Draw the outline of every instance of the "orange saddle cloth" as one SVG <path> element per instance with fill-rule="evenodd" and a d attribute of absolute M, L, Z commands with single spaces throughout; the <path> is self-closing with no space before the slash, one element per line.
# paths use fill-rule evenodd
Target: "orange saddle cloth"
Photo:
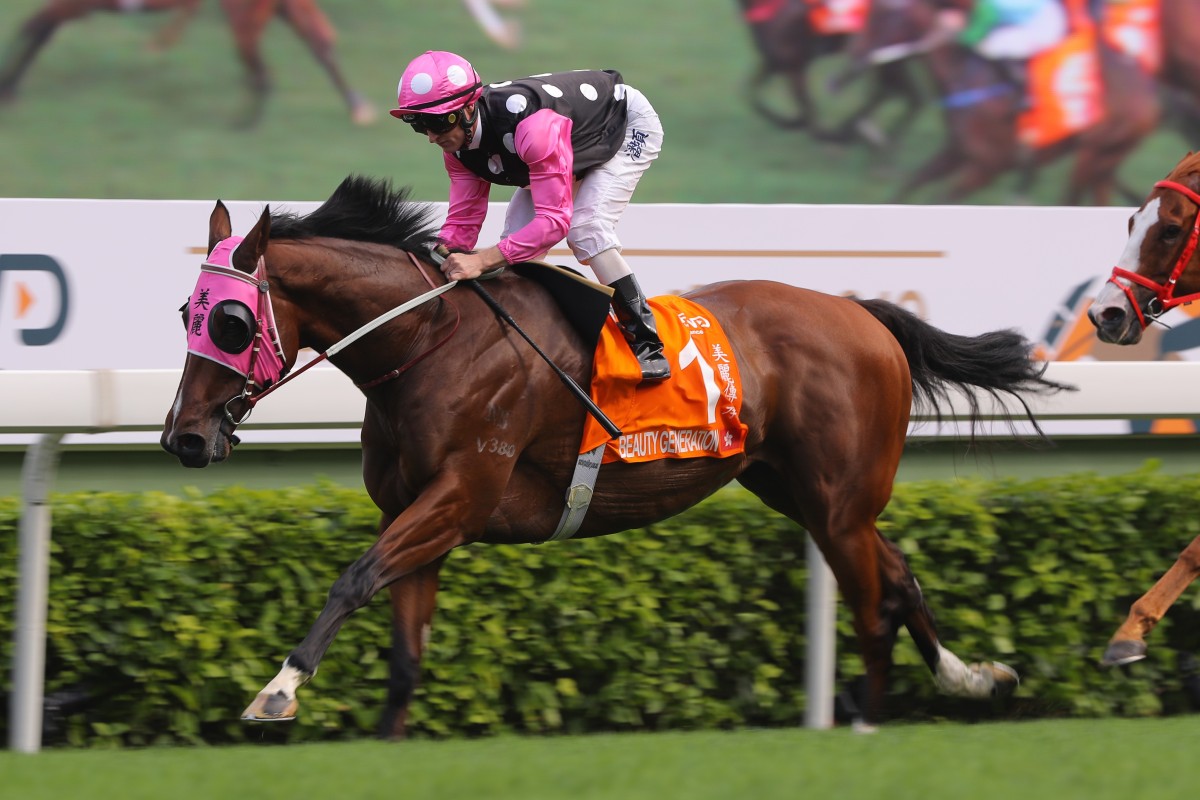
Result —
<path fill-rule="evenodd" d="M 743 452 L 747 429 L 740 419 L 742 396 L 740 376 L 733 352 L 719 322 L 704 308 L 679 296 L 664 296 L 648 299 L 673 373 L 666 382 L 642 383 L 639 365 L 614 318 L 606 319 L 594 359 L 590 397 L 623 432 L 615 440 L 589 415 L 586 422 L 580 452 L 587 452 L 605 443 L 603 462 L 640 462 L 666 458 L 725 457 Z"/>
<path fill-rule="evenodd" d="M 1018 118 L 1018 135 L 1023 143 L 1037 149 L 1047 147 L 1098 122 L 1105 112 L 1104 89 L 1097 46 L 1097 33 L 1094 25 L 1086 24 L 1075 30 L 1060 44 L 1034 57 L 1029 66 L 1032 107 Z"/>
<path fill-rule="evenodd" d="M 1163 32 L 1161 26 L 1162 0 L 1111 0 L 1104 4 L 1101 26 L 1105 40 L 1117 50 L 1135 59 L 1141 68 L 1149 75 L 1157 75 L 1162 67 L 1163 59 Z"/>
<path fill-rule="evenodd" d="M 816 31 L 824 35 L 856 33 L 864 27 L 869 9 L 869 0 L 807 0 L 810 22 Z"/>

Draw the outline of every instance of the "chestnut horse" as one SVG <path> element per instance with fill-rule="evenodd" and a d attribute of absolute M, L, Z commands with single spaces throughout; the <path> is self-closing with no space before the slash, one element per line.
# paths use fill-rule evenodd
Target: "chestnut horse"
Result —
<path fill-rule="evenodd" d="M 352 121 L 360 125 L 370 124 L 376 117 L 375 108 L 346 82 L 334 52 L 336 34 L 333 25 L 314 0 L 221 0 L 240 58 L 245 68 L 251 95 L 249 106 L 238 121 L 241 125 L 252 126 L 260 122 L 271 87 L 269 74 L 260 50 L 260 43 L 267 25 L 274 16 L 282 18 L 304 42 L 326 72 L 348 107 Z M 49 0 L 44 6 L 25 20 L 0 61 L 0 102 L 15 100 L 18 85 L 39 52 L 61 26 L 97 11 L 172 11 L 176 14 L 151 44 L 151 48 L 164 49 L 175 43 L 203 0 Z"/>
<path fill-rule="evenodd" d="M 1016 121 L 1023 101 L 992 63 L 962 44 L 940 40 L 933 34 L 938 4 L 933 0 L 878 0 L 872 4 L 866 27 L 851 43 L 851 66 L 836 80 L 841 85 L 872 64 L 913 56 L 923 56 L 940 94 L 947 132 L 947 143 L 902 183 L 890 200 L 903 203 L 924 186 L 948 180 L 936 202 L 956 204 L 989 185 L 1006 172 L 1021 169 L 1027 186 L 1035 169 L 1073 152 L 1077 156 L 1062 202 L 1066 205 L 1079 205 L 1090 192 L 1095 204 L 1108 205 L 1118 185 L 1116 170 L 1146 136 L 1154 132 L 1161 114 L 1152 78 L 1103 43 L 1099 48 L 1106 114 L 1089 128 L 1045 147 L 1027 153 L 1018 138 Z"/>
<path fill-rule="evenodd" d="M 1200 299 L 1200 255 L 1196 248 L 1200 227 L 1200 154 L 1188 153 L 1154 189 L 1129 221 L 1130 237 L 1109 281 L 1097 295 L 1087 313 L 1101 341 L 1121 345 L 1138 344 L 1147 325 L 1159 315 L 1176 306 Z M 1200 536 L 1190 543 L 1163 577 L 1133 605 L 1127 618 L 1112 637 L 1102 660 L 1105 665 L 1124 664 L 1144 658 L 1146 651 L 1145 636 L 1156 626 L 1169 608 L 1200 573 Z"/>
<path fill-rule="evenodd" d="M 394 654 L 382 733 L 401 737 L 434 609 L 440 568 L 451 549 L 473 543 L 538 543 L 555 532 L 581 442 L 585 414 L 560 377 L 473 292 L 444 281 L 427 254 L 436 234 L 431 209 L 382 183 L 352 176 L 307 217 L 265 211 L 233 252 L 226 275 L 253 274 L 259 309 L 216 303 L 208 321 L 184 311 L 190 339 L 208 329 L 208 353 L 243 352 L 257 333 L 259 353 L 240 372 L 208 357 L 187 356 L 178 392 L 165 421 L 160 444 L 186 467 L 203 467 L 231 456 L 237 426 L 260 396 L 267 365 L 290 369 L 300 348 L 314 348 L 362 388 L 367 402 L 361 437 L 366 490 L 382 512 L 378 540 L 337 579 L 315 624 L 242 716 L 256 720 L 293 718 L 298 688 L 312 677 L 343 622 L 381 589 L 389 588 L 394 615 Z M 1025 394 L 1061 390 L 1030 360 L 1031 344 L 1013 330 L 969 337 L 946 334 L 888 301 L 840 298 L 768 281 L 730 281 L 696 289 L 688 295 L 724 327 L 742 378 L 742 422 L 748 426 L 744 454 L 603 465 L 579 537 L 593 537 L 644 526 L 680 513 L 734 479 L 810 532 L 831 567 L 852 615 L 866 669 L 865 728 L 879 720 L 898 630 L 906 626 L 941 690 L 972 698 L 1008 692 L 1017 684 L 1013 670 L 992 662 L 967 665 L 940 643 L 932 615 L 900 550 L 880 533 L 875 521 L 889 501 L 915 398 L 940 416 L 952 390 L 966 394 L 973 422 L 981 417 L 977 394 L 1018 400 L 1028 416 Z M 558 367 L 582 386 L 591 374 L 592 353 L 541 284 L 508 272 L 488 282 L 486 289 Z M 209 220 L 209 250 L 230 248 L 230 215 L 218 200 Z M 416 307 L 357 339 L 364 326 L 417 297 Z M 210 292 L 199 284 L 192 305 L 208 305 Z M 476 443 L 496 440 L 502 446 L 482 449 Z"/>
<path fill-rule="evenodd" d="M 740 9 L 762 61 L 750 84 L 750 97 L 753 108 L 770 122 L 787 129 L 808 128 L 816 138 L 833 141 L 848 141 L 857 137 L 876 147 L 884 147 L 899 140 L 915 120 L 925 101 L 923 90 L 905 63 L 885 64 L 871 73 L 872 84 L 864 101 L 838 125 L 822 126 L 809 83 L 809 74 L 815 60 L 843 52 L 851 34 L 843 33 L 824 34 L 811 23 L 811 4 L 802 0 L 739 0 Z M 795 107 L 794 116 L 773 109 L 764 96 L 774 80 L 782 80 Z M 871 117 L 892 99 L 902 103 L 902 111 L 887 131 L 882 130 Z"/>

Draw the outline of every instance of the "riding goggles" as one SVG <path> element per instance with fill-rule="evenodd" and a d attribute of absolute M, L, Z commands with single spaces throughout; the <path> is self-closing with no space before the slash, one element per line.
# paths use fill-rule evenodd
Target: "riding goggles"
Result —
<path fill-rule="evenodd" d="M 440 135 L 450 131 L 463 116 L 462 109 L 440 114 L 408 113 L 401 115 L 400 119 L 411 126 L 415 133 L 423 135 L 429 133 Z"/>

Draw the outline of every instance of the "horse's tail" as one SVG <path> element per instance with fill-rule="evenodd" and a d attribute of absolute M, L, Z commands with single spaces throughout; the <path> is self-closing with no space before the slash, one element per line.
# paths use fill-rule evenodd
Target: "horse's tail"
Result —
<path fill-rule="evenodd" d="M 1076 387 L 1049 380 L 1044 377 L 1045 366 L 1040 366 L 1032 360 L 1033 345 L 1016 330 L 998 330 L 971 337 L 947 333 L 927 323 L 914 314 L 892 303 L 881 300 L 855 300 L 879 320 L 899 342 L 909 362 L 915 407 L 932 412 L 939 423 L 943 418 L 943 412 L 950 402 L 949 389 L 955 388 L 965 397 L 969 407 L 973 433 L 981 414 L 979 391 L 995 398 L 1002 408 L 1008 409 L 1003 394 L 1016 399 L 1039 436 L 1044 436 L 1023 395 L 1051 393 L 1064 390 L 1074 391 Z M 1011 425 L 1013 417 L 1009 414 L 1006 418 Z"/>

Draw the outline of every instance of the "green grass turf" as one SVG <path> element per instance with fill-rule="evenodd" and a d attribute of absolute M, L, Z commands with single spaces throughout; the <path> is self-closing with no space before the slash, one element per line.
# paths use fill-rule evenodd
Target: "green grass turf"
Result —
<path fill-rule="evenodd" d="M 282 20 L 270 23 L 262 47 L 276 83 L 262 126 L 248 133 L 232 126 L 247 97 L 230 35 L 216 2 L 207 3 L 178 46 L 166 53 L 149 53 L 147 44 L 167 15 L 97 13 L 63 26 L 28 72 L 17 103 L 0 108 L 0 196 L 264 200 L 321 200 L 351 171 L 411 185 L 420 200 L 445 200 L 445 178 L 436 149 L 385 114 L 367 129 L 353 126 L 327 77 Z M 428 48 L 457 50 L 472 59 L 487 81 L 558 69 L 616 67 L 656 105 L 667 129 L 664 154 L 642 182 L 637 202 L 870 203 L 884 202 L 901 174 L 929 156 L 943 139 L 939 112 L 930 104 L 889 167 L 880 166 L 865 148 L 817 144 L 800 132 L 778 130 L 751 111 L 744 91 L 758 58 L 733 0 L 608 0 L 597 4 L 567 0 L 527 0 L 525 9 L 504 12 L 521 20 L 526 41 L 519 51 L 504 51 L 485 37 L 458 0 L 321 0 L 339 32 L 338 52 L 348 79 L 383 111 L 393 103 L 395 83 L 408 59 Z M 1166 128 L 1145 142 L 1121 170 L 1127 183 L 1145 191 L 1183 155 L 1187 145 L 1175 131 Z M 0 47 L 7 47 L 19 23 L 45 0 L 5 0 L 0 6 Z M 1068 161 L 1046 170 L 1030 199 L 1045 204 L 1060 202 Z M 1013 202 L 1011 177 L 972 199 L 976 203 Z M 844 111 L 852 95 L 823 104 L 833 117 Z M 822 81 L 838 63 L 827 59 L 818 71 Z M 496 189 L 492 199 L 505 200 L 506 190 Z"/>
<path fill-rule="evenodd" d="M 641 734 L 537 738 L 502 737 L 471 741 L 367 742 L 286 747 L 264 746 L 126 751 L 48 751 L 35 755 L 0 752 L 1 795 L 22 800 L 248 798 L 259 800 L 306 798 L 486 798 L 490 800 L 600 800 L 700 800 L 826 798 L 962 798 L 968 800 L 1183 798 L 1194 795 L 1194 753 L 1200 718 L 1179 717 L 1153 720 L 1083 720 L 965 725 L 947 723 L 891 726 L 872 736 L 855 735 L 844 729 L 824 732 L 800 730 Z"/>

